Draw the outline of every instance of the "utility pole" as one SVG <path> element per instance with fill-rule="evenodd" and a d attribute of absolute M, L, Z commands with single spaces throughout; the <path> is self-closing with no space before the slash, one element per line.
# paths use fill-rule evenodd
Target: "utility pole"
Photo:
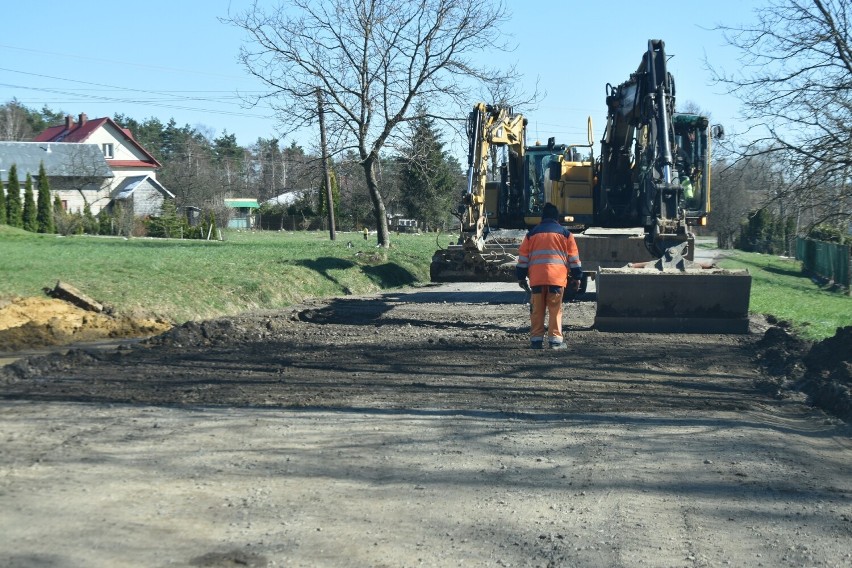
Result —
<path fill-rule="evenodd" d="M 336 240 L 336 235 L 334 213 L 334 206 L 329 167 L 324 116 L 324 109 L 321 89 L 317 87 L 318 113 L 321 142 L 322 164 L 324 175 L 326 190 L 326 201 L 328 210 L 328 214 L 330 237 L 332 241 Z"/>

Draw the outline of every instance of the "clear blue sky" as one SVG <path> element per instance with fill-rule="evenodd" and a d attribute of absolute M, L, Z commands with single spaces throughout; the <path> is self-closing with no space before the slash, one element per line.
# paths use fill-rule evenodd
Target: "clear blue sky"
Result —
<path fill-rule="evenodd" d="M 236 60 L 243 33 L 217 20 L 232 10 L 245 9 L 250 0 L 147 0 L 139 3 L 84 0 L 43 0 L 37 3 L 17 2 L 5 8 L 0 41 L 0 100 L 5 102 L 15 97 L 28 107 L 41 108 L 42 104 L 75 116 L 83 111 L 91 117 L 112 116 L 119 112 L 139 120 L 155 116 L 164 122 L 173 117 L 179 125 L 203 126 L 215 136 L 225 131 L 236 134 L 238 143 L 248 146 L 259 137 L 276 136 L 276 121 L 267 108 L 243 108 L 236 93 L 262 89 L 262 85 L 248 76 Z M 636 68 L 649 39 L 663 39 L 671 59 L 669 67 L 676 79 L 679 106 L 692 100 L 730 130 L 740 130 L 735 121 L 739 102 L 710 84 L 710 75 L 702 63 L 705 56 L 715 65 L 730 70 L 737 67 L 736 53 L 725 45 L 720 33 L 711 29 L 717 24 L 738 25 L 753 20 L 753 9 L 766 3 L 762 0 L 580 2 L 573 0 L 508 0 L 514 19 L 504 28 L 513 35 L 518 49 L 488 63 L 515 62 L 524 74 L 518 81 L 531 90 L 537 78 L 545 96 L 536 111 L 530 112 L 530 139 L 556 136 L 559 142 L 583 142 L 587 115 L 594 117 L 596 142 L 600 137 L 605 115 L 605 84 L 623 82 Z M 308 132 L 297 142 L 310 145 L 314 137 Z M 471 104 L 480 97 L 472 93 Z"/>

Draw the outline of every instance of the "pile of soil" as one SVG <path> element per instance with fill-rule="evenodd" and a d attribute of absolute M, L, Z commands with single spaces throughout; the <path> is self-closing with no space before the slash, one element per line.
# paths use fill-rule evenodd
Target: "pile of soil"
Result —
<path fill-rule="evenodd" d="M 789 332 L 789 325 L 784 322 L 776 322 L 775 326 L 768 328 L 758 345 L 760 349 L 758 359 L 769 377 L 762 386 L 775 390 L 776 396 L 783 397 L 791 391 L 806 393 L 811 403 L 847 421 L 852 421 L 852 326 L 838 328 L 834 336 L 815 343 L 798 338 Z"/>
<path fill-rule="evenodd" d="M 60 299 L 29 297 L 0 302 L 0 352 L 12 352 L 43 347 L 115 339 L 153 337 L 146 345 L 169 348 L 206 347 L 229 348 L 277 339 L 282 334 L 288 335 L 290 327 L 301 322 L 329 325 L 328 317 L 340 316 L 340 307 L 329 312 L 327 306 L 294 310 L 288 315 L 260 319 L 260 325 L 254 317 L 230 318 L 200 322 L 190 322 L 175 328 L 163 320 L 88 311 Z M 792 334 L 788 323 L 770 318 L 763 337 L 757 344 L 757 358 L 766 375 L 758 385 L 777 398 L 787 398 L 796 393 L 806 393 L 810 403 L 847 421 L 852 421 L 852 326 L 838 329 L 836 335 L 818 343 L 809 342 Z M 364 309 L 364 303 L 359 303 L 359 313 Z M 351 319 L 354 314 L 348 313 L 346 319 Z"/>
<path fill-rule="evenodd" d="M 6 351 L 10 352 L 42 347 L 123 338 L 145 337 L 164 332 L 171 328 L 171 324 L 163 320 L 106 313 L 97 313 L 88 311 L 60 299 L 32 297 L 23 298 L 18 297 L 0 302 L 0 352 Z"/>

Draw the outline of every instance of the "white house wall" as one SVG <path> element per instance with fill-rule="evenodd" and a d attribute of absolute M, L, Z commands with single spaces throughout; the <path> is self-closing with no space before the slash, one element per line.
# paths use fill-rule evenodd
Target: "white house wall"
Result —
<path fill-rule="evenodd" d="M 156 176 L 153 168 L 115 168 L 110 165 L 115 176 L 116 176 L 113 182 L 113 187 L 119 187 L 123 181 L 125 179 L 129 177 L 142 176 L 147 175 L 156 180 Z M 111 161 L 107 160 L 107 164 L 109 165 Z"/>
<path fill-rule="evenodd" d="M 118 160 L 133 160 L 146 161 L 148 157 L 132 144 L 127 142 L 123 132 L 119 132 L 108 123 L 92 132 L 85 142 L 97 144 L 100 148 L 104 144 L 112 143 L 114 155 L 111 159 Z M 144 172 L 153 175 L 154 173 L 153 167 Z M 106 158 L 109 164 L 110 158 Z"/>
<path fill-rule="evenodd" d="M 146 181 L 139 184 L 133 192 L 132 197 L 134 216 L 159 216 L 162 212 L 162 208 L 164 197 L 158 190 Z"/>
<path fill-rule="evenodd" d="M 102 209 L 106 207 L 110 200 L 110 189 L 107 183 L 101 189 L 93 184 L 82 189 L 86 196 L 85 201 L 79 190 L 62 189 L 60 184 L 52 179 L 51 189 L 52 193 L 58 193 L 60 200 L 66 203 L 66 211 L 73 213 L 84 211 L 86 200 L 88 201 L 92 214 L 97 215 Z"/>

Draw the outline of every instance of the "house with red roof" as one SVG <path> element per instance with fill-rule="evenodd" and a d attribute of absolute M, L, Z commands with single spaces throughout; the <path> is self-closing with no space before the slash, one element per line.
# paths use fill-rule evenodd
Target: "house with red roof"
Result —
<path fill-rule="evenodd" d="M 64 124 L 51 127 L 35 137 L 34 141 L 44 143 L 95 145 L 114 175 L 99 185 L 93 185 L 84 191 L 77 189 L 59 189 L 60 197 L 70 211 L 82 210 L 87 201 L 94 215 L 104 209 L 111 210 L 120 204 L 125 211 L 130 210 L 137 216 L 159 215 L 165 199 L 174 199 L 174 195 L 156 180 L 156 171 L 162 165 L 134 139 L 130 131 L 121 127 L 109 117 L 90 119 L 82 112 L 76 120 L 71 116 L 66 116 Z M 80 163 L 80 176 L 85 176 L 86 163 Z"/>

